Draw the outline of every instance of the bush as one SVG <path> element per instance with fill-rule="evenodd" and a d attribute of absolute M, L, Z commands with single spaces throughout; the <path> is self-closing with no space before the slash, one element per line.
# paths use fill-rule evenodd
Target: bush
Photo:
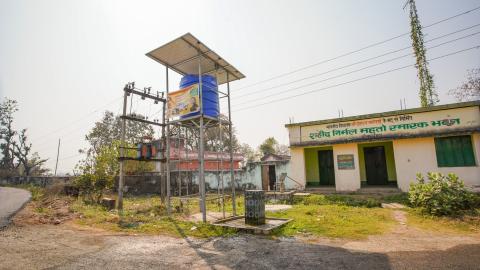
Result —
<path fill-rule="evenodd" d="M 417 174 L 417 183 L 411 183 L 408 196 L 411 206 L 420 208 L 425 212 L 429 214 L 438 216 L 447 215 L 457 215 L 462 210 L 468 210 L 473 208 L 475 203 L 474 194 L 467 189 L 462 181 L 454 174 L 449 174 L 446 176 L 439 173 L 427 173 L 428 181 L 427 183 L 421 174 Z"/>
<path fill-rule="evenodd" d="M 110 183 L 106 178 L 102 177 L 98 177 L 97 175 L 91 174 L 86 173 L 75 178 L 73 183 L 76 188 L 78 188 L 80 194 L 79 195 L 83 196 L 84 200 L 92 202 L 99 203 L 106 189 L 110 187 Z"/>

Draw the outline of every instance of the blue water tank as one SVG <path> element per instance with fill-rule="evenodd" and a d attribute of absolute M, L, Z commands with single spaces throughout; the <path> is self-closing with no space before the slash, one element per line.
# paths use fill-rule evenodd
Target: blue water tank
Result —
<path fill-rule="evenodd" d="M 202 75 L 202 88 L 201 92 L 203 109 L 203 114 L 211 117 L 218 118 L 219 114 L 219 100 L 217 82 L 215 77 L 210 75 Z M 180 90 L 191 85 L 199 83 L 199 76 L 195 74 L 190 74 L 183 76 L 180 82 Z M 183 116 L 182 118 L 184 118 L 199 115 L 201 112 L 195 112 Z"/>

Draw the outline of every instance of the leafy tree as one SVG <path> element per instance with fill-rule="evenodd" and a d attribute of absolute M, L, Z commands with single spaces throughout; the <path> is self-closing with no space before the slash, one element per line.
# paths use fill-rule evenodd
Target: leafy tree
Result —
<path fill-rule="evenodd" d="M 287 155 L 289 154 L 289 150 L 288 146 L 277 143 L 279 142 L 273 137 L 268 137 L 259 147 L 259 151 L 263 154 L 272 154 Z"/>
<path fill-rule="evenodd" d="M 259 160 L 260 158 L 260 154 L 256 151 L 249 145 L 245 143 L 242 143 L 239 148 L 239 152 L 243 154 L 245 163 L 246 162 L 254 162 Z"/>
<path fill-rule="evenodd" d="M 75 168 L 75 175 L 77 175 L 75 183 L 85 198 L 93 202 L 98 202 L 101 198 L 105 190 L 113 187 L 115 177 L 119 175 L 119 164 L 118 159 L 120 151 L 121 141 L 121 132 L 122 120 L 119 116 L 115 116 L 112 112 L 106 111 L 101 120 L 95 123 L 93 127 L 84 138 L 90 143 L 90 148 L 79 150 L 87 156 L 77 164 Z M 146 137 L 153 137 L 154 132 L 149 124 L 133 121 L 126 121 L 125 143 L 124 147 L 135 147 L 137 143 L 141 141 Z M 153 170 L 155 164 L 136 161 L 125 161 L 124 170 L 126 174 L 135 174 Z M 133 157 L 136 155 L 136 150 L 126 149 L 123 155 Z"/>
<path fill-rule="evenodd" d="M 83 173 L 75 179 L 75 183 L 85 198 L 93 202 L 99 202 L 103 194 L 104 190 L 113 186 L 114 180 L 118 173 L 119 165 L 117 158 L 118 158 L 118 146 L 120 145 L 119 141 L 115 141 L 112 145 L 107 145 L 101 146 L 96 154 L 95 159 L 91 162 L 87 162 L 90 160 L 84 160 L 77 164 L 77 169 Z"/>
<path fill-rule="evenodd" d="M 14 141 L 12 144 L 14 149 L 13 154 L 18 160 L 18 163 L 16 167 L 21 167 L 24 175 L 29 176 L 35 171 L 38 172 L 46 171 L 41 167 L 48 159 L 42 159 L 38 156 L 38 152 L 31 156 L 30 155 L 32 144 L 27 141 L 26 129 L 23 129 L 20 133 L 18 137 L 18 142 Z"/>
<path fill-rule="evenodd" d="M 416 5 L 414 0 L 408 0 L 404 7 L 409 6 L 409 10 L 410 22 L 412 45 L 416 59 L 417 76 L 418 76 L 420 83 L 420 90 L 419 92 L 421 104 L 422 107 L 432 106 L 439 102 L 438 96 L 434 88 L 433 76 L 431 74 L 428 68 L 428 62 L 426 58 L 426 49 L 424 45 L 422 29 L 417 13 Z"/>
<path fill-rule="evenodd" d="M 81 163 L 77 170 L 81 168 L 91 168 L 88 166 L 93 166 L 98 162 L 97 158 L 100 158 L 107 150 L 111 153 L 109 163 L 111 168 L 117 168 L 113 171 L 118 171 L 118 159 L 120 150 L 121 132 L 122 120 L 119 116 L 115 116 L 111 111 L 106 111 L 102 119 L 94 124 L 94 126 L 85 137 L 90 146 L 89 148 L 80 150 L 80 152 L 86 154 L 86 158 L 79 163 Z M 126 121 L 126 133 L 125 139 L 127 147 L 134 147 L 137 143 L 141 141 L 146 137 L 153 137 L 154 133 L 153 128 L 149 125 L 145 123 L 134 121 Z M 126 172 L 133 173 L 147 170 L 153 168 L 153 166 L 143 166 L 141 162 L 133 161 L 131 162 L 125 162 L 128 164 Z M 125 151 L 132 156 L 135 156 L 135 151 Z"/>
<path fill-rule="evenodd" d="M 2 159 L 0 161 L 0 168 L 7 170 L 13 170 L 14 166 L 13 142 L 17 133 L 13 128 L 14 113 L 18 110 L 18 105 L 17 101 L 10 99 L 6 98 L 0 105 L 0 140 L 3 140 L 0 144 L 0 150 L 2 155 Z"/>
<path fill-rule="evenodd" d="M 112 145 L 113 142 L 121 140 L 121 134 L 122 120 L 119 116 L 115 116 L 111 111 L 106 111 L 102 119 L 94 124 L 94 126 L 85 137 L 90 146 L 91 147 L 86 150 L 87 154 L 94 155 L 98 154 L 100 150 L 103 146 Z M 149 125 L 145 123 L 134 121 L 126 121 L 126 135 L 125 139 L 128 144 L 134 144 L 139 142 L 145 137 L 153 137 L 154 133 L 153 128 Z"/>
<path fill-rule="evenodd" d="M 453 95 L 458 101 L 479 100 L 480 98 L 480 68 L 475 69 L 468 70 L 467 80 L 462 85 L 455 89 L 449 90 L 449 94 Z"/>
<path fill-rule="evenodd" d="M 263 143 L 259 146 L 259 149 L 262 154 L 275 154 L 275 148 L 278 144 L 278 142 L 274 137 L 270 137 L 266 139 L 265 139 Z"/>

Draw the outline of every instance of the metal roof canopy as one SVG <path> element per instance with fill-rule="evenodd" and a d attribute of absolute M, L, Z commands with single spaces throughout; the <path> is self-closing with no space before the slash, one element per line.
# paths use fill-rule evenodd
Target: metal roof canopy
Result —
<path fill-rule="evenodd" d="M 245 78 L 243 74 L 212 50 L 205 45 L 190 33 L 188 33 L 147 53 L 146 55 L 156 61 L 183 75 L 188 74 L 198 74 L 198 59 L 201 55 L 201 68 L 202 74 L 207 74 L 215 76 L 217 79 L 217 84 L 219 85 L 227 83 L 227 72 L 229 73 L 228 78 L 229 82 Z"/>

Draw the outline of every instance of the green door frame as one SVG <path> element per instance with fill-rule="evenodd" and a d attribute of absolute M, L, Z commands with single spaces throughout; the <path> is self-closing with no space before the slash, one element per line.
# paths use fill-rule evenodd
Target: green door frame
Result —
<path fill-rule="evenodd" d="M 319 165 L 320 185 L 322 186 L 335 186 L 335 174 L 334 163 L 333 150 L 320 150 L 317 152 Z"/>
<path fill-rule="evenodd" d="M 303 149 L 305 162 L 304 169 L 305 173 L 306 187 L 313 187 L 320 186 L 320 177 L 319 168 L 318 155 L 318 151 L 323 150 L 333 150 L 333 146 L 322 146 L 318 147 L 306 147 Z"/>
<path fill-rule="evenodd" d="M 387 169 L 388 181 L 388 185 L 397 185 L 397 179 L 395 159 L 394 155 L 393 142 L 391 141 L 385 141 L 381 142 L 377 142 L 363 143 L 357 145 L 358 149 L 359 160 L 359 164 L 361 180 L 361 186 L 367 185 L 365 161 L 364 148 L 369 147 L 384 146 Z"/>

